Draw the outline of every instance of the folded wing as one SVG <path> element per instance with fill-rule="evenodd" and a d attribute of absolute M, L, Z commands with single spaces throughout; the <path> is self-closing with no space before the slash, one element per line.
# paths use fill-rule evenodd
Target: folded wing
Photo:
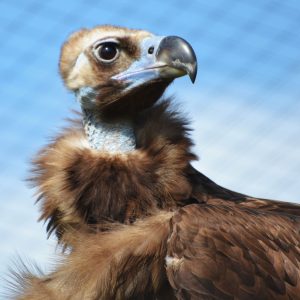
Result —
<path fill-rule="evenodd" d="M 171 220 L 171 229 L 166 260 L 168 278 L 175 291 L 177 299 L 300 299 L 300 233 L 300 218 L 286 215 L 279 215 L 275 212 L 263 212 L 250 208 L 239 206 L 230 207 L 225 205 L 193 204 L 180 209 Z"/>

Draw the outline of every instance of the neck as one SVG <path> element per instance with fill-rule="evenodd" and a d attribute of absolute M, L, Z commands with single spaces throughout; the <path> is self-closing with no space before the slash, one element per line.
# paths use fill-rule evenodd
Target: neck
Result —
<path fill-rule="evenodd" d="M 106 120 L 97 114 L 92 108 L 88 108 L 84 105 L 84 101 L 86 101 L 86 94 L 84 99 L 80 99 L 82 98 L 80 94 L 77 94 L 78 99 L 81 104 L 83 115 L 83 122 L 84 128 L 90 147 L 97 150 L 102 151 L 113 153 L 127 153 L 135 149 L 136 144 L 132 121 L 128 119 L 115 119 L 112 121 Z M 90 97 L 95 97 L 95 94 L 90 94 Z M 91 102 L 95 99 L 89 99 Z"/>

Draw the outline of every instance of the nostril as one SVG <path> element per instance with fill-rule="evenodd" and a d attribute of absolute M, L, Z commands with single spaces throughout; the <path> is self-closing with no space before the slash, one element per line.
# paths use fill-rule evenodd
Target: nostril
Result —
<path fill-rule="evenodd" d="M 152 45 L 150 48 L 149 46 L 148 52 L 149 54 L 153 54 L 154 50 L 154 48 Z"/>

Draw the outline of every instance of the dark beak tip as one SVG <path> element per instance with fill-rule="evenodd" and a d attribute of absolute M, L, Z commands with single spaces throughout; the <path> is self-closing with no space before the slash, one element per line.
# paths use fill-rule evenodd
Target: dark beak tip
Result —
<path fill-rule="evenodd" d="M 189 74 L 190 79 L 194 85 L 197 75 L 197 64 L 196 64 L 192 67 L 194 68 L 191 68 L 188 72 L 188 76 Z"/>
<path fill-rule="evenodd" d="M 197 72 L 194 72 L 189 74 L 190 79 L 192 82 L 194 84 L 196 80 Z"/>

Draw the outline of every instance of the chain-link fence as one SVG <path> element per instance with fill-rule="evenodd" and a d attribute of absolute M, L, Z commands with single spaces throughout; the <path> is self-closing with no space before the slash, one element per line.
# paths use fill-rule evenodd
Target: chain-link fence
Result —
<path fill-rule="evenodd" d="M 168 91 L 172 94 L 176 94 L 180 100 L 184 112 L 190 115 L 193 122 L 196 151 L 202 158 L 196 167 L 221 185 L 257 196 L 293 201 L 300 200 L 298 189 L 300 185 L 300 32 L 300 2 L 296 0 L 282 1 L 275 0 L 247 1 L 230 0 L 194 1 L 90 1 L 73 1 L 1 0 L 0 5 L 0 28 L 1 44 L 0 51 L 1 105 L 0 132 L 1 136 L 0 159 L 1 172 L 0 229 L 1 238 L 0 255 L 1 274 L 7 267 L 9 258 L 14 258 L 16 251 L 46 265 L 46 256 L 54 251 L 46 240 L 45 228 L 36 222 L 38 214 L 33 195 L 24 182 L 28 172 L 30 159 L 63 122 L 63 118 L 70 116 L 69 109 L 77 106 L 72 96 L 65 91 L 59 78 L 57 67 L 60 46 L 69 33 L 81 27 L 89 27 L 99 24 L 115 24 L 135 28 L 145 29 L 161 35 L 179 35 L 188 40 L 196 50 L 199 62 L 198 78 L 194 87 L 184 78 L 176 81 Z"/>

